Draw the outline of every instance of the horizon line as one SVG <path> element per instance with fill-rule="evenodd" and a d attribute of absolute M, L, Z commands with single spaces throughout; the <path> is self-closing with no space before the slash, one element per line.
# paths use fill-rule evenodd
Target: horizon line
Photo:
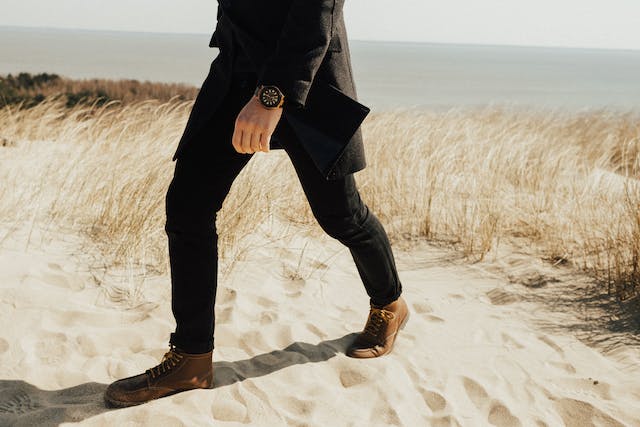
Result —
<path fill-rule="evenodd" d="M 409 44 L 434 45 L 473 46 L 525 48 L 564 49 L 591 50 L 608 51 L 624 51 L 637 53 L 640 52 L 640 48 L 617 48 L 578 46 L 546 45 L 534 45 L 508 44 L 461 42 L 432 41 L 412 40 L 383 40 L 359 39 L 348 37 L 349 41 L 369 43 L 386 43 Z M 0 24 L 0 29 L 33 30 L 60 31 L 74 32 L 113 33 L 138 34 L 167 35 L 206 36 L 212 33 L 201 32 L 171 32 L 149 31 L 124 30 L 114 29 L 95 29 L 64 27 L 38 26 L 8 25 L 4 24 Z"/>

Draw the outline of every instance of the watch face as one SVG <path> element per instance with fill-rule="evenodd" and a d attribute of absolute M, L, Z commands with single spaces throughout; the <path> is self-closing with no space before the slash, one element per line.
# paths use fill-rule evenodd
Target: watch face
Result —
<path fill-rule="evenodd" d="M 282 96 L 276 88 L 268 86 L 266 86 L 259 92 L 259 98 L 262 104 L 267 107 L 276 107 L 281 102 Z"/>

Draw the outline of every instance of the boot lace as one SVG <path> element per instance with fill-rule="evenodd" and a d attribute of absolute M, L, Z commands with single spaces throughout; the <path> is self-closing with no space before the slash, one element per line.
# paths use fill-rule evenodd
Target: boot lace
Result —
<path fill-rule="evenodd" d="M 371 341 L 375 343 L 382 343 L 385 337 L 381 336 L 385 331 L 384 326 L 388 324 L 391 319 L 395 316 L 392 312 L 383 309 L 372 307 L 370 311 L 369 317 L 364 329 L 363 334 Z"/>
<path fill-rule="evenodd" d="M 176 367 L 183 357 L 179 352 L 178 354 L 176 347 L 171 343 L 170 349 L 163 357 L 160 363 L 156 366 L 151 368 L 146 371 L 150 375 L 152 379 L 156 377 L 165 372 L 169 371 L 171 368 Z"/>

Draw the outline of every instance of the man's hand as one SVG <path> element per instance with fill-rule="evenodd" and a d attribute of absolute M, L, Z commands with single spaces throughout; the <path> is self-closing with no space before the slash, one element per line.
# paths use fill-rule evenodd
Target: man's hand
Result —
<path fill-rule="evenodd" d="M 232 144 L 235 150 L 239 153 L 251 154 L 260 151 L 269 152 L 269 147 L 271 136 L 282 115 L 282 108 L 270 109 L 265 108 L 254 95 L 243 108 L 238 115 L 235 122 L 235 127 L 232 139 Z"/>

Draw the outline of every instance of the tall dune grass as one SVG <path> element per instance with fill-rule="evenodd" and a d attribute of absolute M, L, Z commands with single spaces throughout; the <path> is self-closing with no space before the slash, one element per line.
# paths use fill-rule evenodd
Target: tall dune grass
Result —
<path fill-rule="evenodd" d="M 502 241 L 523 246 L 553 262 L 570 262 L 590 272 L 624 298 L 633 295 L 640 280 L 640 113 L 602 110 L 571 111 L 489 106 L 482 108 L 455 108 L 445 111 L 406 109 L 371 114 L 362 125 L 369 166 L 356 176 L 363 198 L 381 219 L 395 244 L 423 237 L 455 246 L 471 260 L 480 260 Z M 106 263 L 121 264 L 140 263 L 160 273 L 168 269 L 164 222 L 164 197 L 174 169 L 171 159 L 191 106 L 191 101 L 151 101 L 66 108 L 61 101 L 49 100 L 28 110 L 6 107 L 0 111 L 0 137 L 7 141 L 0 150 L 0 221 L 18 223 L 28 221 L 50 227 L 68 227 L 88 234 L 101 249 Z M 320 235 L 285 152 L 258 153 L 238 178 L 218 217 L 221 257 L 228 260 L 239 253 L 239 240 L 255 231 L 255 218 L 276 220 L 307 227 Z"/>

